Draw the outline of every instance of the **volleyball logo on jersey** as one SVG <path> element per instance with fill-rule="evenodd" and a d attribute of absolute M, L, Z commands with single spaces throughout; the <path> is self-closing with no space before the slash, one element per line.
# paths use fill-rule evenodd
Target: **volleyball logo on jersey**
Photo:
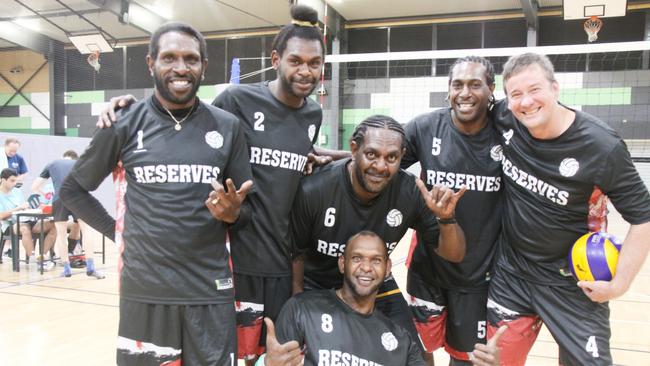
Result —
<path fill-rule="evenodd" d="M 223 145 L 224 139 L 222 135 L 219 132 L 215 131 L 211 131 L 206 133 L 205 138 L 205 142 L 211 147 L 215 149 L 220 149 Z"/>
<path fill-rule="evenodd" d="M 559 171 L 562 176 L 567 177 L 571 177 L 575 175 L 579 169 L 579 163 L 576 159 L 572 158 L 567 158 L 563 160 L 562 161 L 559 166 Z"/>
<path fill-rule="evenodd" d="M 490 157 L 495 161 L 502 161 L 503 157 L 503 149 L 502 145 L 494 145 L 490 151 Z"/>
<path fill-rule="evenodd" d="M 381 335 L 381 341 L 384 348 L 388 351 L 392 351 L 396 349 L 398 345 L 398 342 L 395 336 L 390 332 L 386 332 Z"/>
<path fill-rule="evenodd" d="M 386 217 L 386 223 L 391 227 L 397 227 L 401 224 L 403 220 L 403 216 L 401 212 L 397 209 L 393 209 L 388 212 L 388 213 Z"/>
<path fill-rule="evenodd" d="M 514 135 L 514 131 L 511 129 L 508 130 L 503 132 L 503 136 L 505 140 L 505 144 L 508 145 L 509 145 L 510 140 L 513 136 Z"/>

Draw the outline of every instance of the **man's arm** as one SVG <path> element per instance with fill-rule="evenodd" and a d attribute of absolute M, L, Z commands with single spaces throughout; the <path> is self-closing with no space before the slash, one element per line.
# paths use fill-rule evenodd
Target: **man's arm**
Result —
<path fill-rule="evenodd" d="M 111 98 L 108 104 L 105 108 L 101 113 L 96 123 L 96 127 L 101 129 L 110 127 L 112 124 L 117 122 L 117 116 L 115 112 L 118 110 L 136 102 L 138 100 L 132 95 L 128 94 L 126 95 L 122 95 Z"/>
<path fill-rule="evenodd" d="M 623 244 L 618 260 L 615 277 L 610 281 L 579 281 L 578 285 L 592 301 L 599 302 L 605 302 L 621 296 L 627 291 L 646 259 L 650 248 L 650 222 L 637 225 L 631 225 Z"/>
<path fill-rule="evenodd" d="M 445 186 L 435 186 L 428 191 L 422 180 L 417 179 L 416 183 L 420 191 L 421 195 L 430 211 L 436 216 L 440 233 L 438 240 L 438 245 L 435 250 L 436 254 L 445 259 L 452 262 L 460 262 L 464 258 L 466 245 L 463 229 L 457 223 L 455 219 L 455 208 L 458 201 L 466 191 L 464 187 L 460 191 L 456 192 Z"/>
<path fill-rule="evenodd" d="M 292 263 L 292 295 L 295 295 L 304 291 L 304 275 L 305 255 L 301 254 L 294 257 Z"/>
<path fill-rule="evenodd" d="M 112 240 L 115 241 L 115 221 L 108 213 L 101 203 L 84 188 L 79 183 L 73 175 L 69 174 L 64 181 L 59 192 L 60 199 L 64 202 L 66 208 L 72 212 L 93 228 Z"/>
<path fill-rule="evenodd" d="M 46 195 L 45 194 L 41 189 L 43 185 L 47 182 L 47 179 L 41 177 L 37 177 L 33 182 L 31 187 L 31 191 L 38 194 L 42 196 Z"/>

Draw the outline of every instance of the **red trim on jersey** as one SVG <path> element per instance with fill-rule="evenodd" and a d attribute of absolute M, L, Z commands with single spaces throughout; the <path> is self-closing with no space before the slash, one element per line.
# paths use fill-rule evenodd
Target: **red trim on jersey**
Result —
<path fill-rule="evenodd" d="M 406 260 L 405 264 L 407 268 L 410 268 L 410 264 L 412 259 L 413 253 L 417 244 L 417 232 L 414 230 L 411 237 L 411 241 L 408 254 Z"/>
<path fill-rule="evenodd" d="M 444 343 L 446 332 L 446 327 L 447 311 L 445 310 L 441 315 L 432 315 L 427 318 L 426 322 L 421 322 L 414 320 L 415 326 L 423 346 L 427 353 L 431 353 L 444 345 Z"/>
<path fill-rule="evenodd" d="M 531 349 L 540 331 L 542 322 L 538 316 L 522 316 L 514 320 L 508 322 L 504 321 L 499 322 L 498 326 L 488 325 L 487 339 L 491 339 L 501 325 L 508 324 L 508 328 L 500 338 L 497 344 L 500 350 L 500 354 L 501 366 L 521 366 L 525 365 L 527 356 Z"/>
<path fill-rule="evenodd" d="M 444 344 L 444 348 L 447 353 L 453 358 L 457 360 L 469 361 L 470 360 L 468 352 L 465 352 L 459 351 L 455 349 L 445 341 Z"/>
<path fill-rule="evenodd" d="M 179 357 L 179 359 L 171 361 L 168 361 L 161 364 L 160 366 L 182 366 L 182 361 Z"/>
<path fill-rule="evenodd" d="M 237 327 L 238 359 L 252 359 L 263 354 L 265 352 L 265 348 L 259 345 L 262 329 L 262 317 L 255 319 L 252 325 L 245 326 L 239 325 Z"/>
<path fill-rule="evenodd" d="M 589 200 L 589 204 L 588 225 L 589 231 L 594 232 L 607 231 L 607 216 L 608 212 L 607 207 L 608 197 L 595 185 L 591 196 Z"/>
<path fill-rule="evenodd" d="M 115 186 L 116 200 L 116 212 L 115 235 L 115 242 L 119 249 L 118 266 L 118 285 L 120 282 L 120 278 L 123 265 L 122 255 L 124 251 L 125 244 L 123 240 L 124 224 L 124 219 L 126 211 L 125 196 L 127 188 L 127 183 L 125 173 L 121 160 L 117 165 L 112 174 Z"/>

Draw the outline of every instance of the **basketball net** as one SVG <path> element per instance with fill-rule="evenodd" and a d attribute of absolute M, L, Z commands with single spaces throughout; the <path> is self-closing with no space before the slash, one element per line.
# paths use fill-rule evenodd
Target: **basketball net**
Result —
<path fill-rule="evenodd" d="M 99 72 L 101 66 L 99 62 L 99 58 L 100 52 L 98 51 L 92 51 L 94 52 L 90 53 L 87 59 L 88 64 L 92 67 L 93 67 L 96 72 Z"/>
<path fill-rule="evenodd" d="M 596 16 L 592 16 L 591 18 L 587 19 L 584 23 L 584 29 L 588 36 L 588 42 L 595 42 L 598 38 L 597 34 L 602 27 L 603 23 L 601 19 Z"/>

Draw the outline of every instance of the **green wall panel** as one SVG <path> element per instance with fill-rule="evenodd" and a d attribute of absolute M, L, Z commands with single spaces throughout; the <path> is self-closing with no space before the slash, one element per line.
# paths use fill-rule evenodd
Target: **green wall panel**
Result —
<path fill-rule="evenodd" d="M 17 129 L 31 129 L 31 117 L 0 117 L 0 129 L 7 130 L 18 133 Z"/>
<path fill-rule="evenodd" d="M 101 103 L 105 102 L 105 95 L 103 90 L 98 91 L 89 91 L 69 92 L 65 93 L 66 98 L 65 99 L 66 104 L 94 103 Z"/>
<path fill-rule="evenodd" d="M 365 118 L 375 114 L 390 115 L 390 108 L 371 108 L 369 109 L 344 109 L 342 112 L 342 119 L 341 123 L 344 125 L 352 125 L 352 129 Z"/>
<path fill-rule="evenodd" d="M 596 88 L 574 89 L 560 89 L 560 101 L 567 105 L 627 105 L 631 104 L 631 88 L 627 87 L 623 87 L 619 88 Z"/>
<path fill-rule="evenodd" d="M 19 94 L 15 96 L 14 96 L 10 103 L 7 105 L 12 106 L 29 105 L 29 102 Z M 0 106 L 2 106 L 11 98 L 13 94 L 0 93 Z M 28 93 L 23 93 L 27 98 L 31 98 L 31 95 Z"/>

